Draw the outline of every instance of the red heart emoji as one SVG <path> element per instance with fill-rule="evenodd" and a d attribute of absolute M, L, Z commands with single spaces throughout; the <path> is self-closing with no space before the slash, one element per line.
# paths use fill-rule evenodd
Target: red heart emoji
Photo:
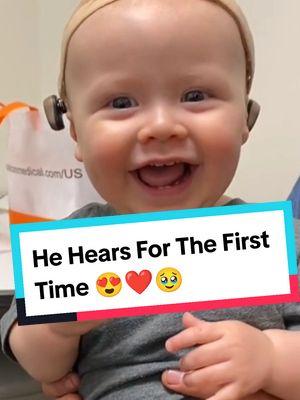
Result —
<path fill-rule="evenodd" d="M 117 286 L 120 282 L 120 278 L 110 277 L 109 279 L 110 283 L 114 286 Z"/>
<path fill-rule="evenodd" d="M 135 291 L 140 294 L 147 288 L 151 281 L 152 277 L 151 272 L 148 270 L 142 270 L 138 275 L 137 272 L 133 271 L 129 271 L 126 275 L 126 281 L 129 286 Z"/>
<path fill-rule="evenodd" d="M 100 287 L 105 287 L 107 283 L 107 278 L 103 277 L 105 278 L 99 279 L 97 281 L 97 285 L 102 286 Z"/>

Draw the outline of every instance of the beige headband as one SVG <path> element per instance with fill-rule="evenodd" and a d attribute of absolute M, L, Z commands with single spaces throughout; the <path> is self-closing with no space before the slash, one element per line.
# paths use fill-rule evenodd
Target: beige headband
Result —
<path fill-rule="evenodd" d="M 73 34 L 85 20 L 99 9 L 103 7 L 120 0 L 82 0 L 74 12 L 66 26 L 64 32 L 61 53 L 61 62 L 59 79 L 58 84 L 59 95 L 64 100 L 66 99 L 65 80 L 65 68 L 66 64 L 68 47 Z M 234 20 L 239 30 L 245 53 L 246 65 L 247 92 L 249 93 L 252 83 L 255 68 L 254 47 L 253 38 L 246 19 L 242 11 L 235 1 L 236 0 L 206 0 L 216 4 L 223 8 L 227 12 L 229 13 Z"/>

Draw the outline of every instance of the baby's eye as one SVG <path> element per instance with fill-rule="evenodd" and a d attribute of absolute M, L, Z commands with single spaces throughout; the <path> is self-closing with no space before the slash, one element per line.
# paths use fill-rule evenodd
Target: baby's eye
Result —
<path fill-rule="evenodd" d="M 162 277 L 161 279 L 161 283 L 164 285 L 166 285 L 168 283 L 168 279 L 166 277 Z"/>
<path fill-rule="evenodd" d="M 138 106 L 137 105 L 137 102 L 132 98 L 131 98 L 123 96 L 121 97 L 119 97 L 112 100 L 109 104 L 110 107 L 118 109 L 125 109 Z"/>
<path fill-rule="evenodd" d="M 208 95 L 205 93 L 199 90 L 192 90 L 190 91 L 185 93 L 182 98 L 181 100 L 184 102 L 199 102 L 204 100 L 207 99 Z"/>

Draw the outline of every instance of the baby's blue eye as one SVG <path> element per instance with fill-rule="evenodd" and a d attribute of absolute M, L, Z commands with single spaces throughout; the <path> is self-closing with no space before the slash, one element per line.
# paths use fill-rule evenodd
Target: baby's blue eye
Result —
<path fill-rule="evenodd" d="M 161 283 L 164 285 L 166 285 L 168 283 L 168 279 L 166 277 L 162 277 L 161 279 Z"/>
<path fill-rule="evenodd" d="M 119 97 L 112 100 L 109 105 L 114 108 L 119 109 L 125 109 L 137 106 L 137 102 L 133 99 L 128 97 L 122 96 L 123 97 Z"/>
<path fill-rule="evenodd" d="M 170 280 L 174 285 L 177 281 L 177 278 L 175 276 L 171 276 Z"/>
<path fill-rule="evenodd" d="M 207 98 L 207 94 L 199 90 L 192 90 L 186 93 L 185 93 L 182 99 L 183 102 L 199 102 L 204 100 Z"/>

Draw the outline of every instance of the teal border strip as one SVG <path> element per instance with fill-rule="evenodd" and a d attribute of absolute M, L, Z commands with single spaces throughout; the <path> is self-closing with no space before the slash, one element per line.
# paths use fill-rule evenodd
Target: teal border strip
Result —
<path fill-rule="evenodd" d="M 14 277 L 15 291 L 15 295 L 16 299 L 24 298 L 24 290 L 23 281 L 22 264 L 20 246 L 20 236 L 19 236 L 22 231 L 16 230 L 15 228 L 19 225 L 11 225 L 10 227 L 11 239 L 12 255 L 13 265 Z M 20 224 L 24 226 L 26 224 Z"/>
<path fill-rule="evenodd" d="M 31 232 L 48 230 L 67 229 L 73 228 L 122 224 L 155 221 L 181 219 L 199 217 L 251 213 L 256 212 L 283 211 L 285 223 L 286 241 L 286 245 L 288 258 L 289 272 L 290 275 L 297 274 L 296 253 L 292 209 L 291 201 L 282 201 L 280 202 L 275 202 L 252 204 L 247 204 L 228 206 L 170 211 L 163 211 L 147 213 L 132 214 L 109 216 L 65 220 L 11 225 L 11 235 L 12 251 L 16 292 L 16 298 L 23 298 L 24 294 L 22 268 L 20 249 L 20 233 L 25 232 Z"/>
<path fill-rule="evenodd" d="M 287 255 L 288 259 L 289 273 L 291 275 L 296 275 L 298 274 L 298 270 L 296 256 L 295 232 L 294 228 L 293 215 L 293 210 L 292 203 L 289 199 L 289 201 L 283 202 L 281 203 L 285 204 L 284 209 L 284 217 L 285 225 L 286 239 Z"/>

